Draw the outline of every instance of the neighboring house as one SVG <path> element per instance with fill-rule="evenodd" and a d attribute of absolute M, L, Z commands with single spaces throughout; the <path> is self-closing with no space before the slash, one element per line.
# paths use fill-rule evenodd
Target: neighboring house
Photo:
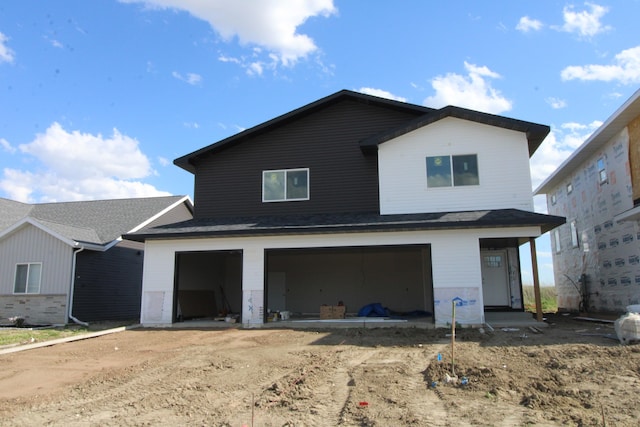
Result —
<path fill-rule="evenodd" d="M 549 132 L 547 126 L 449 106 L 438 110 L 344 90 L 175 160 L 175 164 L 195 175 L 194 219 L 184 223 L 150 229 L 124 237 L 146 242 L 141 323 L 148 325 L 169 324 L 185 317 L 231 311 L 240 314 L 244 325 L 262 325 L 269 310 L 318 317 L 321 305 L 344 304 L 351 315 L 370 303 L 378 303 L 397 313 L 433 313 L 438 325 L 451 321 L 452 301 L 457 304 L 457 322 L 468 324 L 483 324 L 485 309 L 523 310 L 518 246 L 563 223 L 564 219 L 533 212 L 529 158 Z M 207 303 L 195 308 L 194 301 Z"/>
<path fill-rule="evenodd" d="M 640 89 L 626 102 L 535 190 L 535 194 L 546 194 L 548 213 L 567 217 L 567 223 L 550 233 L 553 254 L 554 273 L 559 308 L 574 311 L 624 312 L 627 305 L 640 303 L 640 229 L 638 225 L 640 218 Z"/>
<path fill-rule="evenodd" d="M 0 198 L 0 322 L 7 323 L 7 317 L 22 316 L 28 324 L 65 324 L 70 320 L 89 321 L 127 319 L 137 319 L 140 315 L 143 257 L 144 246 L 140 243 L 122 240 L 121 235 L 145 228 L 192 219 L 193 205 L 187 196 L 145 198 L 57 203 L 27 204 Z"/>

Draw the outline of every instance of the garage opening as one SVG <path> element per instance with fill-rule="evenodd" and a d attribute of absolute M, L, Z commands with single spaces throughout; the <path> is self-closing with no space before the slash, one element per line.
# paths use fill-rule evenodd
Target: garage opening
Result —
<path fill-rule="evenodd" d="M 408 316 L 415 315 L 430 316 L 433 312 L 433 292 L 430 245 L 404 245 L 396 246 L 284 249 L 266 250 L 266 301 L 267 313 L 286 311 L 293 318 L 320 318 L 320 306 L 345 305 L 346 316 L 356 316 L 363 307 L 378 303 L 394 316 Z"/>
<path fill-rule="evenodd" d="M 231 315 L 240 316 L 242 311 L 242 250 L 234 251 L 215 251 L 181 252 L 175 254 L 174 300 L 173 317 L 173 322 L 179 322 L 184 320 L 225 318 Z"/>

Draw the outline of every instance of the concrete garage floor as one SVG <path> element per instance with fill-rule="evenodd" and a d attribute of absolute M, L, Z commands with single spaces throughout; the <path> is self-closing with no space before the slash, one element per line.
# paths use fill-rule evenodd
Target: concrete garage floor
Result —
<path fill-rule="evenodd" d="M 275 321 L 252 325 L 250 327 L 263 328 L 319 329 L 330 328 L 387 328 L 391 327 L 398 328 L 415 328 L 430 329 L 435 328 L 432 317 L 401 319 L 374 317 L 348 317 L 344 319 L 328 319 L 306 318 Z M 539 327 L 547 327 L 546 322 L 537 322 L 532 313 L 524 312 L 485 312 L 485 324 L 492 328 L 526 328 L 530 326 Z M 196 319 L 172 324 L 170 327 L 178 329 L 185 328 L 221 328 L 219 329 L 242 327 L 242 324 L 232 323 L 210 319 Z"/>

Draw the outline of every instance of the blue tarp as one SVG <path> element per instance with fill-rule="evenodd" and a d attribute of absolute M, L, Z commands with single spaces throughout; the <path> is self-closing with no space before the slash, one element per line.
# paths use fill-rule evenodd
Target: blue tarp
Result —
<path fill-rule="evenodd" d="M 359 310 L 358 315 L 360 317 L 389 317 L 389 310 L 381 305 L 380 303 L 373 303 L 364 306 Z"/>

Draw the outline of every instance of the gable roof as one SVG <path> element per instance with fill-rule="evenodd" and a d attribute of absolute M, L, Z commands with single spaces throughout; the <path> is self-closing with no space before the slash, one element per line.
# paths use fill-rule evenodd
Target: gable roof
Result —
<path fill-rule="evenodd" d="M 409 121 L 404 126 L 384 132 L 361 141 L 361 147 L 364 152 L 372 152 L 377 149 L 377 145 L 401 135 L 447 117 L 453 117 L 526 133 L 529 147 L 529 155 L 532 155 L 550 131 L 548 126 L 452 106 L 436 109 L 388 99 L 347 90 L 342 90 L 335 93 L 263 123 L 174 160 L 174 164 L 190 172 L 195 174 L 195 162 L 199 159 L 205 157 L 292 122 L 339 102 L 347 100 L 415 114 L 417 118 Z"/>
<path fill-rule="evenodd" d="M 609 141 L 620 132 L 636 117 L 640 115 L 640 88 L 619 108 L 587 139 L 548 177 L 535 189 L 534 194 L 545 194 L 561 184 L 577 167 L 597 153 Z"/>
<path fill-rule="evenodd" d="M 549 126 L 482 112 L 454 106 L 447 106 L 437 110 L 433 110 L 411 121 L 400 127 L 382 133 L 363 140 L 360 144 L 362 149 L 366 151 L 377 149 L 378 145 L 420 128 L 436 122 L 445 118 L 451 117 L 525 133 L 528 141 L 529 154 L 530 158 L 551 130 Z"/>
<path fill-rule="evenodd" d="M 191 211 L 193 206 L 187 196 L 168 196 L 162 197 L 136 198 L 36 204 L 25 204 L 0 197 L 0 239 L 26 224 L 33 225 L 68 243 L 75 242 L 103 246 L 108 245 L 121 237 L 123 234 L 139 230 L 170 210 L 184 202 Z"/>
<path fill-rule="evenodd" d="M 349 100 L 364 104 L 373 105 L 394 110 L 413 113 L 417 115 L 421 115 L 434 110 L 430 108 L 374 96 L 347 90 L 340 91 L 258 125 L 181 157 L 174 160 L 174 164 L 190 172 L 195 173 L 194 162 L 199 158 L 205 157 L 274 129 L 300 119 L 342 101 Z"/>

